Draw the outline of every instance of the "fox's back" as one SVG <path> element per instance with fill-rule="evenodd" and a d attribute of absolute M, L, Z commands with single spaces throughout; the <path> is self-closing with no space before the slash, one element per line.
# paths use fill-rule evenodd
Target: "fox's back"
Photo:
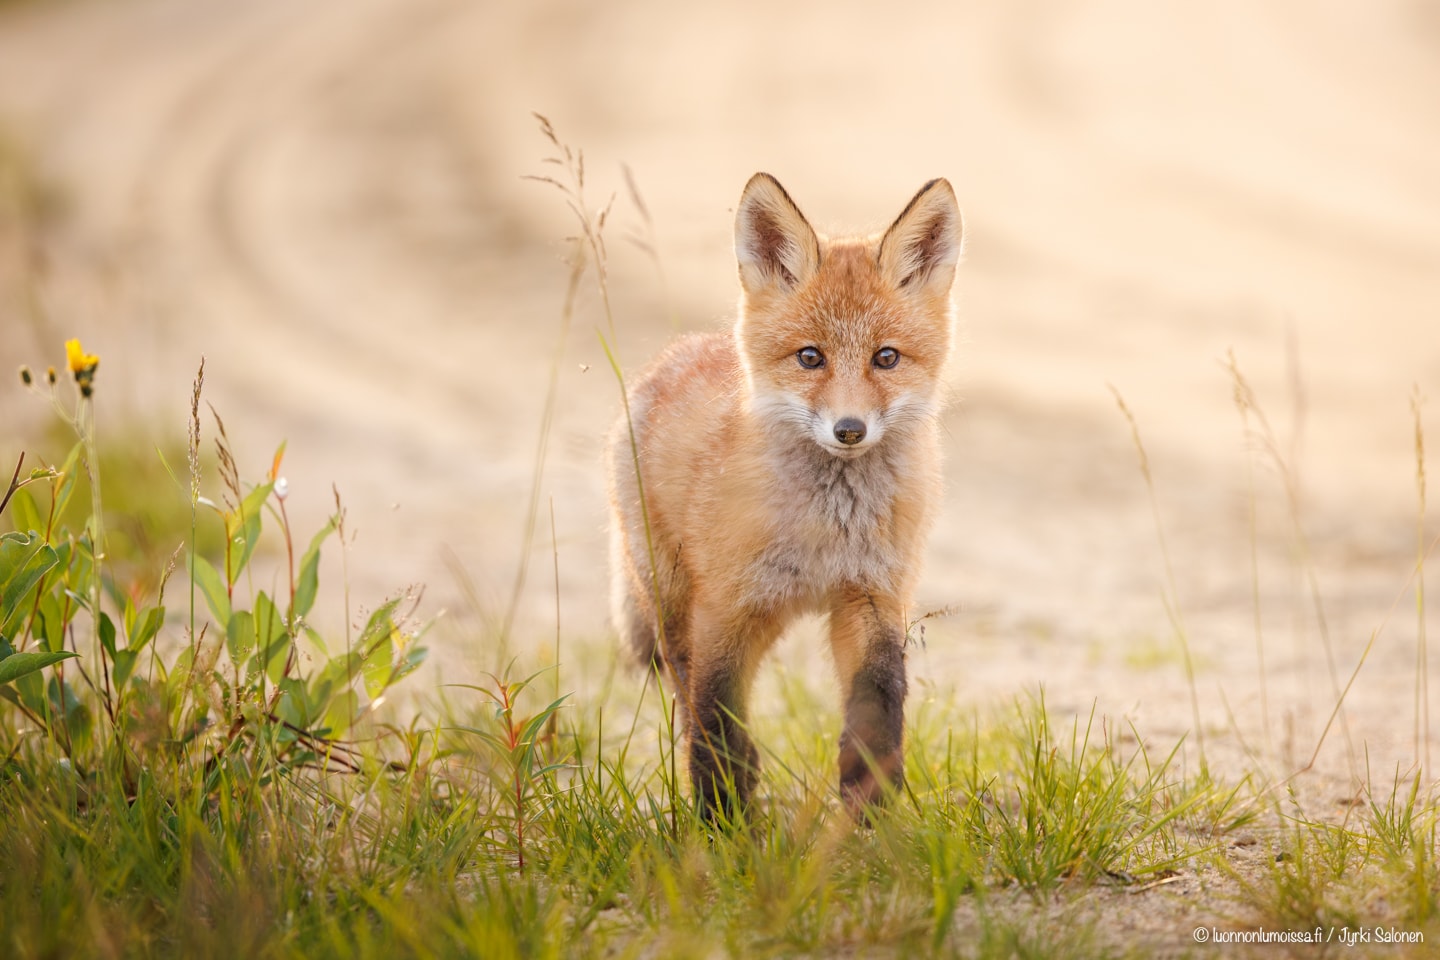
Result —
<path fill-rule="evenodd" d="M 671 343 L 642 373 L 629 392 L 629 414 L 645 472 L 657 472 L 656 484 L 664 482 L 664 467 L 684 460 L 687 470 L 716 455 L 716 441 L 724 437 L 721 426 L 738 415 L 744 378 L 733 338 L 728 331 L 688 335 Z M 662 457 L 650 455 L 653 451 L 664 449 Z"/>
<path fill-rule="evenodd" d="M 672 343 L 648 367 L 629 390 L 628 424 L 623 417 L 611 438 L 612 485 L 625 497 L 639 498 L 634 478 L 637 463 L 646 494 L 651 531 L 673 531 L 678 538 L 696 499 L 714 499 L 703 479 L 721 470 L 732 452 L 734 427 L 740 415 L 743 377 L 733 338 L 727 333 L 691 334 Z"/>

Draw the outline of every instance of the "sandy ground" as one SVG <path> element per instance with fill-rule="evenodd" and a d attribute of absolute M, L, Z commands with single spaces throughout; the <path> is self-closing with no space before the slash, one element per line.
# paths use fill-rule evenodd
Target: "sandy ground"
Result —
<path fill-rule="evenodd" d="M 426 611 L 451 610 L 450 626 L 431 636 L 445 664 L 486 662 L 488 639 L 454 570 L 465 570 L 487 616 L 503 610 L 516 575 L 548 373 L 558 361 L 559 399 L 517 635 L 549 643 L 555 600 L 548 507 L 553 501 L 564 635 L 580 644 L 606 634 L 601 438 L 619 403 L 594 330 L 604 322 L 591 286 L 561 339 L 569 216 L 555 191 L 520 176 L 549 171 L 532 109 L 585 151 L 592 202 L 619 193 L 610 225 L 611 277 L 621 358 L 633 370 L 675 331 L 723 324 L 736 294 L 730 230 L 738 190 L 757 168 L 776 174 L 819 226 L 881 227 L 928 177 L 947 175 L 965 208 L 968 253 L 957 290 L 963 329 L 947 423 L 947 501 L 931 546 L 921 603 L 957 612 L 931 622 L 912 660 L 920 692 L 982 707 L 1043 686 L 1052 710 L 1129 719 L 1161 746 L 1195 726 L 1180 650 L 1164 609 L 1165 566 L 1136 453 L 1107 383 L 1121 390 L 1143 430 L 1195 670 L 1201 730 L 1213 760 L 1241 766 L 1241 737 L 1279 773 L 1306 761 L 1345 679 L 1380 630 L 1346 703 L 1353 754 L 1383 781 L 1416 761 L 1417 749 L 1416 476 L 1411 390 L 1440 397 L 1440 19 L 1433 4 L 1050 2 L 915 5 L 730 3 L 721 8 L 658 3 L 131 0 L 15 5 L 0 11 L 0 121 L 64 197 L 63 213 L 40 233 L 47 326 L 37 325 L 13 279 L 0 293 L 0 369 L 57 357 L 59 337 L 76 333 L 102 357 L 103 421 L 159 417 L 181 434 L 197 360 L 251 477 L 285 438 L 292 511 L 317 523 L 338 484 L 359 537 L 349 561 L 357 595 L 427 583 Z M 1238 416 L 1223 359 L 1231 348 L 1252 383 L 1298 488 L 1308 555 L 1298 549 L 1280 473 Z M 1 453 L 19 445 L 40 414 L 31 398 L 0 390 Z M 623 189 L 621 163 L 631 166 L 652 214 L 661 270 L 624 237 L 647 230 Z M 822 662 L 812 628 L 782 647 L 784 664 Z M 1337 726 L 1321 763 L 1342 778 L 1351 767 Z M 1440 401 L 1431 399 L 1424 421 L 1440 448 Z M 1307 586 L 1312 572 L 1323 599 L 1323 631 Z"/>

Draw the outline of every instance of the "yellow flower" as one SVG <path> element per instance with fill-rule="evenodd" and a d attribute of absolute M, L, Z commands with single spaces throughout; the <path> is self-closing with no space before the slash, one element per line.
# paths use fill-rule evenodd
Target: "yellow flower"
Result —
<path fill-rule="evenodd" d="M 90 373 L 99 365 L 99 356 L 85 354 L 78 339 L 70 339 L 65 341 L 68 369 L 79 378 L 82 373 Z"/>
<path fill-rule="evenodd" d="M 97 356 L 88 354 L 84 352 L 78 339 L 66 340 L 67 365 L 79 387 L 82 397 L 88 398 L 92 396 L 94 373 L 101 359 Z"/>

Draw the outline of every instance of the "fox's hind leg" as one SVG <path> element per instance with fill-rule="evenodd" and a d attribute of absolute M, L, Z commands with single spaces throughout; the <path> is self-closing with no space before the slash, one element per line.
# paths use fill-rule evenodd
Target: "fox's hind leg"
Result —
<path fill-rule="evenodd" d="M 619 636 L 630 647 L 640 664 L 648 670 L 663 668 L 678 682 L 684 683 L 689 661 L 689 647 L 687 637 L 687 591 L 682 577 L 673 574 L 658 577 L 664 613 L 663 626 L 655 612 L 655 582 L 649 574 L 648 565 L 639 568 L 632 561 L 633 554 L 628 552 L 624 531 L 612 530 L 612 577 L 611 592 L 612 620 Z"/>
<path fill-rule="evenodd" d="M 617 571 L 612 578 L 612 618 L 614 626 L 622 641 L 629 647 L 639 663 L 648 668 L 658 659 L 657 632 L 648 611 L 639 604 L 623 571 Z"/>

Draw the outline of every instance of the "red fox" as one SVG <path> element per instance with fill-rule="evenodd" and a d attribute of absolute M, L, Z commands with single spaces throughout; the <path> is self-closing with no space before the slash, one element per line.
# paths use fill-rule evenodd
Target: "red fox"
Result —
<path fill-rule="evenodd" d="M 737 322 L 731 332 L 687 336 L 667 347 L 635 383 L 608 446 L 614 617 L 620 634 L 646 662 L 663 666 L 675 682 L 684 714 L 693 794 L 703 817 L 732 816 L 751 798 L 759 755 L 745 727 L 747 694 L 759 662 L 789 621 L 801 614 L 824 611 L 845 714 L 839 757 L 841 797 L 858 818 L 903 783 L 902 752 L 906 617 L 940 490 L 938 427 L 941 376 L 952 341 L 951 287 L 962 244 L 961 216 L 950 183 L 939 178 L 924 185 L 883 235 L 832 239 L 818 235 L 777 180 L 759 172 L 746 185 L 736 214 L 735 243 L 741 287 Z"/>

